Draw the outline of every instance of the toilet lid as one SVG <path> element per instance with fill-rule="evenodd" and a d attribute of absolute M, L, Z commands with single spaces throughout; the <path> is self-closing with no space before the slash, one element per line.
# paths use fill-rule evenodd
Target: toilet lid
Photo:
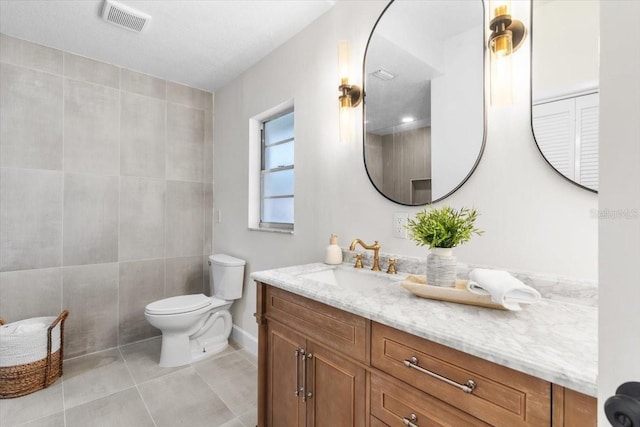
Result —
<path fill-rule="evenodd" d="M 192 294 L 172 297 L 156 301 L 147 305 L 144 310 L 150 314 L 167 314 L 184 313 L 197 310 L 205 307 L 213 303 L 212 299 L 203 294 Z"/>

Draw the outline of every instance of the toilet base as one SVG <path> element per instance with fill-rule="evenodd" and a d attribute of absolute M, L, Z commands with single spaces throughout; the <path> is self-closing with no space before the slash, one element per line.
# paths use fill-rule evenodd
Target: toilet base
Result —
<path fill-rule="evenodd" d="M 227 306 L 217 311 L 210 313 L 209 317 L 198 325 L 198 330 L 194 333 L 190 335 L 183 333 L 174 333 L 164 330 L 162 336 L 162 341 L 159 367 L 174 367 L 181 366 L 196 362 L 219 353 L 228 347 L 228 340 L 231 333 L 232 325 L 232 319 Z"/>
<path fill-rule="evenodd" d="M 228 340 L 217 343 L 213 345 L 206 346 L 203 352 L 203 348 L 196 348 L 192 345 L 191 355 L 191 359 L 190 363 L 194 363 L 223 352 L 229 345 Z"/>

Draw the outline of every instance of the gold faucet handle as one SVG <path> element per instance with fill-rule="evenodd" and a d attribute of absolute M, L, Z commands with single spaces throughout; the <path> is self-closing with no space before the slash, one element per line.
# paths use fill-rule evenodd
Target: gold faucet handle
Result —
<path fill-rule="evenodd" d="M 396 259 L 391 258 L 387 260 L 389 263 L 387 271 L 388 274 L 395 274 L 397 273 L 396 266 Z"/>
<path fill-rule="evenodd" d="M 356 259 L 355 263 L 354 268 L 359 268 L 359 269 L 363 268 L 362 259 L 362 254 L 356 254 Z"/>

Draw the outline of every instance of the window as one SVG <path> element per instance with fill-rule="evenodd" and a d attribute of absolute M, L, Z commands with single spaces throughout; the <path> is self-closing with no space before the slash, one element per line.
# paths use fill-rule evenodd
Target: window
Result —
<path fill-rule="evenodd" d="M 289 230 L 293 230 L 294 220 L 294 113 L 291 109 L 283 114 L 261 122 L 261 166 L 260 189 L 260 228 L 267 228 Z"/>

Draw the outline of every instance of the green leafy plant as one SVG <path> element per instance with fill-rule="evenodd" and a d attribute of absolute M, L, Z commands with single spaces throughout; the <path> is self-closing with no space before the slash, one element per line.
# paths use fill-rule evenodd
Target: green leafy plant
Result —
<path fill-rule="evenodd" d="M 426 209 L 416 214 L 415 219 L 409 219 L 406 227 L 410 233 L 410 238 L 416 242 L 419 246 L 428 246 L 431 248 L 452 248 L 469 241 L 473 234 L 480 235 L 484 232 L 473 227 L 478 215 L 475 208 L 463 208 L 456 210 L 447 205 L 437 209 Z"/>

